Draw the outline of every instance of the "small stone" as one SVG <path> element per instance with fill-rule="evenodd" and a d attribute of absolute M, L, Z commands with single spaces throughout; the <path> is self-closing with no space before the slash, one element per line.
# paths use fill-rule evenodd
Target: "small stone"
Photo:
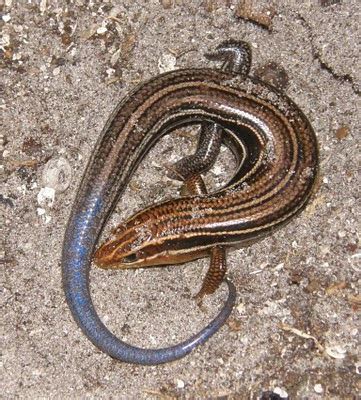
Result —
<path fill-rule="evenodd" d="M 242 328 L 242 326 L 241 322 L 233 318 L 228 320 L 227 324 L 231 331 L 235 332 L 239 332 Z"/>
<path fill-rule="evenodd" d="M 106 73 L 108 77 L 108 78 L 114 76 L 115 72 L 115 69 L 111 68 L 108 68 L 106 71 Z"/>
<path fill-rule="evenodd" d="M 277 387 L 273 390 L 274 395 L 275 394 L 276 394 L 283 399 L 287 399 L 288 398 L 288 394 L 283 388 Z"/>
<path fill-rule="evenodd" d="M 16 33 L 22 33 L 24 29 L 23 26 L 19 25 L 13 25 L 13 28 Z"/>
<path fill-rule="evenodd" d="M 46 10 L 47 4 L 47 0 L 41 0 L 40 3 L 39 8 L 41 13 L 43 14 Z"/>
<path fill-rule="evenodd" d="M 97 27 L 96 33 L 100 35 L 101 35 L 105 34 L 108 30 L 106 26 L 102 26 L 98 28 Z"/>
<path fill-rule="evenodd" d="M 355 370 L 356 374 L 361 375 L 361 362 L 357 362 L 355 365 Z"/>
<path fill-rule="evenodd" d="M 322 245 L 321 247 L 320 245 L 320 251 L 322 255 L 326 255 L 326 254 L 330 253 L 330 247 L 326 245 Z"/>
<path fill-rule="evenodd" d="M 43 187 L 45 188 L 41 188 L 37 196 L 37 200 L 40 206 L 41 205 L 47 205 L 50 207 L 52 206 L 55 198 L 55 191 L 53 188 L 47 187 Z"/>
<path fill-rule="evenodd" d="M 37 214 L 40 216 L 45 215 L 46 211 L 45 209 L 41 208 L 37 208 Z"/>
<path fill-rule="evenodd" d="M 247 21 L 250 21 L 266 29 L 271 30 L 272 28 L 272 21 L 277 11 L 271 6 L 268 7 L 268 9 L 259 10 L 257 6 L 250 0 L 239 0 L 237 5 L 235 7 L 234 13 L 237 18 L 243 19 Z"/>
<path fill-rule="evenodd" d="M 280 263 L 273 268 L 275 272 L 276 271 L 279 271 L 283 269 L 284 267 L 284 263 Z"/>
<path fill-rule="evenodd" d="M 10 21 L 11 20 L 11 16 L 9 14 L 5 14 L 2 16 L 2 20 L 6 23 Z"/>
<path fill-rule="evenodd" d="M 10 45 L 10 35 L 6 33 L 5 32 L 2 36 L 2 47 L 9 47 Z"/>
<path fill-rule="evenodd" d="M 175 56 L 169 53 L 168 54 L 164 54 L 159 58 L 158 63 L 159 72 L 162 73 L 170 71 L 175 69 L 176 64 L 176 60 L 177 61 Z"/>
<path fill-rule="evenodd" d="M 176 382 L 176 384 L 178 389 L 183 389 L 185 386 L 184 380 L 183 382 L 181 379 L 177 379 Z"/>
<path fill-rule="evenodd" d="M 171 8 L 172 4 L 172 0 L 161 0 L 161 3 L 164 9 L 168 9 Z"/>
<path fill-rule="evenodd" d="M 51 220 L 52 219 L 51 216 L 46 214 L 46 210 L 42 208 L 37 208 L 37 213 L 41 218 L 45 224 L 48 224 Z"/>
<path fill-rule="evenodd" d="M 244 303 L 240 303 L 236 308 L 239 313 L 242 314 L 245 310 L 245 305 Z"/>
<path fill-rule="evenodd" d="M 118 50 L 114 52 L 114 53 L 111 57 L 110 62 L 111 66 L 115 66 L 118 61 L 119 61 L 121 53 L 121 51 L 119 48 Z"/>
<path fill-rule="evenodd" d="M 346 138 L 350 133 L 350 128 L 347 126 L 343 126 L 339 128 L 338 128 L 336 132 L 335 131 L 335 136 L 338 140 L 342 140 Z"/>
<path fill-rule="evenodd" d="M 259 68 L 255 71 L 255 75 L 263 81 L 270 84 L 274 86 L 280 90 L 284 90 L 288 86 L 289 82 L 288 74 L 282 66 L 274 62 L 271 62 Z"/>
<path fill-rule="evenodd" d="M 45 166 L 42 176 L 42 181 L 45 186 L 59 192 L 63 192 L 69 187 L 71 179 L 72 173 L 71 167 L 68 161 L 63 157 L 58 158 L 49 160 Z"/>
<path fill-rule="evenodd" d="M 315 384 L 314 387 L 314 391 L 318 394 L 322 394 L 323 392 L 323 388 L 321 384 Z"/>
<path fill-rule="evenodd" d="M 304 291 L 307 293 L 313 293 L 319 291 L 321 288 L 320 282 L 318 280 L 310 278 L 308 284 L 304 289 Z"/>

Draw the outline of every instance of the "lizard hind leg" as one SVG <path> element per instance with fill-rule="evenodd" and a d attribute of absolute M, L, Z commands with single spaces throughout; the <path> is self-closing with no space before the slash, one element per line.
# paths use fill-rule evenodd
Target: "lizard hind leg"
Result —
<path fill-rule="evenodd" d="M 216 246 L 210 249 L 210 263 L 209 268 L 203 281 L 202 287 L 198 293 L 195 297 L 198 301 L 198 304 L 201 305 L 202 300 L 204 296 L 214 293 L 216 291 L 223 281 L 226 273 L 227 268 L 226 263 L 226 251 L 224 247 L 220 246 Z M 202 178 L 200 175 L 195 175 L 190 178 L 184 182 L 184 188 L 188 194 L 206 194 L 207 192 L 206 187 Z"/>
<path fill-rule="evenodd" d="M 202 287 L 198 293 L 195 298 L 201 301 L 204 296 L 215 292 L 223 281 L 227 269 L 226 264 L 226 252 L 224 247 L 216 246 L 211 249 L 211 255 L 209 268 L 203 281 Z"/>

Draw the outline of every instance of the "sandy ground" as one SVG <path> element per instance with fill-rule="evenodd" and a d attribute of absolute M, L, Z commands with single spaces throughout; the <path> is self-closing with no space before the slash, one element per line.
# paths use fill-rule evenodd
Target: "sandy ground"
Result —
<path fill-rule="evenodd" d="M 361 364 L 357 357 L 357 313 L 360 306 L 360 296 L 357 291 L 360 254 L 357 222 L 360 213 L 358 167 L 360 159 L 359 113 L 360 51 L 360 1 L 333 1 L 275 2 L 272 9 L 261 3 L 245 11 L 242 2 L 230 0 L 94 1 L 5 1 L 1 7 L 3 37 L 2 108 L 2 217 L 2 342 L 1 398 L 12 398 L 217 399 L 356 399 Z M 309 118 L 318 136 L 321 160 L 320 188 L 303 214 L 270 238 L 229 255 L 229 274 L 239 293 L 236 307 L 228 324 L 207 343 L 182 360 L 157 367 L 143 367 L 116 362 L 95 348 L 76 327 L 65 302 L 61 284 L 60 257 L 65 226 L 79 182 L 98 135 L 116 103 L 136 84 L 166 69 L 210 65 L 201 54 L 228 38 L 247 40 L 253 47 L 253 73 L 271 61 L 286 70 L 288 84 L 285 90 Z M 92 269 L 91 279 L 94 301 L 100 314 L 110 329 L 129 343 L 149 347 L 163 346 L 178 342 L 202 328 L 216 314 L 225 298 L 225 288 L 206 300 L 202 310 L 197 307 L 192 297 L 198 290 L 207 267 L 207 259 L 182 266 L 114 272 Z M 186 131 L 166 138 L 154 148 L 137 172 L 110 222 L 111 226 L 148 204 L 177 195 L 178 184 L 165 177 L 165 165 L 194 150 L 197 137 Z M 223 149 L 219 162 L 207 176 L 208 184 L 218 188 L 232 171 L 233 161 L 228 151 Z"/>

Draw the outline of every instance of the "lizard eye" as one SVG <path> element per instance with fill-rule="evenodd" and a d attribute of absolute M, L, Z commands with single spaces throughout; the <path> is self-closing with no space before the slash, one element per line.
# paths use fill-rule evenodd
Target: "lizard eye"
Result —
<path fill-rule="evenodd" d="M 123 263 L 131 263 L 137 261 L 137 255 L 135 253 L 131 253 L 133 254 L 130 254 L 124 257 L 122 260 Z"/>

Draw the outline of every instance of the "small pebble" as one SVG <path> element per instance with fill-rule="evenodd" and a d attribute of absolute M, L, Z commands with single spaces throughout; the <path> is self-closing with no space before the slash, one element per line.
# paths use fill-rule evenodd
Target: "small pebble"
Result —
<path fill-rule="evenodd" d="M 40 216 L 45 215 L 46 212 L 45 209 L 41 208 L 37 208 L 37 214 Z"/>
<path fill-rule="evenodd" d="M 326 245 L 321 245 L 320 247 L 320 251 L 322 255 L 326 255 L 326 254 L 330 253 L 330 247 Z"/>
<path fill-rule="evenodd" d="M 45 166 L 43 171 L 42 178 L 43 185 L 49 188 L 51 188 L 59 192 L 63 192 L 69 187 L 71 179 L 72 173 L 71 167 L 68 161 L 63 157 L 58 158 L 49 160 Z"/>
<path fill-rule="evenodd" d="M 37 208 L 37 213 L 42 219 L 45 223 L 46 224 L 48 224 L 51 220 L 51 216 L 50 216 L 46 214 L 46 210 L 42 208 Z"/>
<path fill-rule="evenodd" d="M 172 0 L 161 0 L 161 3 L 164 9 L 168 9 L 172 7 Z"/>
<path fill-rule="evenodd" d="M 164 54 L 159 58 L 158 63 L 158 68 L 160 73 L 162 73 L 174 70 L 176 65 L 176 61 L 177 61 L 175 56 L 169 53 L 168 54 Z"/>
<path fill-rule="evenodd" d="M 350 128 L 346 126 L 345 126 L 338 128 L 335 134 L 335 135 L 338 140 L 342 140 L 346 138 L 350 133 Z"/>
<path fill-rule="evenodd" d="M 8 14 L 6 14 L 2 16 L 2 20 L 6 23 L 10 21 L 11 20 L 11 16 Z"/>
<path fill-rule="evenodd" d="M 179 379 L 176 380 L 177 387 L 178 389 L 182 389 L 186 386 L 185 385 L 184 381 L 183 381 Z"/>
<path fill-rule="evenodd" d="M 40 0 L 40 3 L 39 8 L 42 14 L 46 11 L 47 4 L 47 0 Z"/>
<path fill-rule="evenodd" d="M 356 362 L 355 368 L 356 374 L 361 375 L 361 361 L 357 363 Z"/>
<path fill-rule="evenodd" d="M 323 392 L 323 388 L 321 384 L 315 384 L 314 387 L 314 391 L 318 394 L 322 394 Z"/>
<path fill-rule="evenodd" d="M 273 390 L 273 394 L 274 393 L 278 395 L 282 398 L 287 399 L 288 397 L 288 393 L 283 389 L 279 387 L 277 387 Z"/>
<path fill-rule="evenodd" d="M 100 35 L 101 35 L 105 34 L 108 30 L 106 26 L 102 26 L 98 28 L 97 27 L 96 33 Z"/>
<path fill-rule="evenodd" d="M 280 90 L 284 89 L 288 86 L 289 82 L 288 74 L 282 66 L 274 62 L 271 62 L 259 68 L 255 71 L 255 75 L 262 80 L 274 86 Z"/>
<path fill-rule="evenodd" d="M 37 201 L 39 205 L 46 205 L 50 207 L 52 206 L 55 198 L 55 191 L 53 188 L 47 187 L 43 187 L 45 188 L 41 188 L 37 196 Z"/>
<path fill-rule="evenodd" d="M 240 303 L 236 308 L 239 313 L 242 314 L 245 310 L 245 305 L 244 303 Z"/>
<path fill-rule="evenodd" d="M 272 268 L 275 270 L 273 271 L 278 271 L 283 269 L 284 267 L 284 263 L 279 263 L 281 264 L 276 265 L 276 267 Z"/>

